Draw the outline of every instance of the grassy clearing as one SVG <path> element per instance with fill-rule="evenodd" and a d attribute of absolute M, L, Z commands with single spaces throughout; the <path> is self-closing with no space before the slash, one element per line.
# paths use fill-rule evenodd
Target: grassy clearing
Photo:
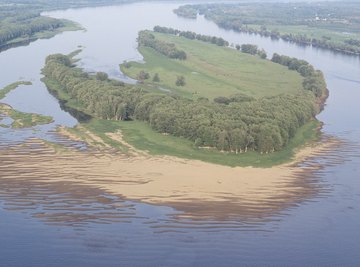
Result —
<path fill-rule="evenodd" d="M 302 77 L 294 71 L 290 71 L 286 67 L 275 64 L 267 60 L 263 60 L 258 57 L 242 53 L 233 49 L 214 45 L 195 40 L 191 40 L 181 37 L 158 33 L 153 33 L 158 39 L 174 43 L 178 49 L 183 50 L 187 53 L 187 59 L 183 61 L 172 59 L 158 53 L 151 48 L 145 47 L 140 47 L 139 50 L 144 57 L 145 63 L 130 62 L 130 68 L 126 68 L 124 64 L 121 66 L 121 70 L 127 75 L 135 79 L 142 69 L 150 74 L 150 78 L 145 82 L 169 89 L 183 96 L 190 97 L 206 97 L 212 99 L 219 96 L 228 96 L 239 93 L 254 97 L 272 96 L 284 93 L 293 93 L 302 89 Z M 176 78 L 180 75 L 184 76 L 186 81 L 186 85 L 181 87 L 175 85 Z M 159 73 L 160 82 L 152 82 L 152 78 L 155 73 Z"/>
<path fill-rule="evenodd" d="M 232 167 L 239 166 L 270 167 L 291 161 L 297 149 L 305 145 L 318 139 L 319 133 L 317 130 L 319 126 L 319 122 L 314 120 L 305 125 L 297 131 L 296 135 L 291 141 L 288 146 L 281 151 L 269 154 L 260 154 L 256 152 L 249 152 L 241 154 L 225 153 L 214 150 L 209 150 L 196 148 L 191 141 L 182 138 L 161 134 L 151 129 L 146 123 L 137 121 L 125 122 L 102 120 L 94 119 L 87 123 L 80 124 L 102 138 L 106 137 L 105 133 L 121 131 L 124 140 L 134 147 L 140 150 L 145 151 L 152 155 L 168 155 L 182 158 L 198 160 Z M 115 147 L 121 145 L 113 139 L 109 144 Z"/>

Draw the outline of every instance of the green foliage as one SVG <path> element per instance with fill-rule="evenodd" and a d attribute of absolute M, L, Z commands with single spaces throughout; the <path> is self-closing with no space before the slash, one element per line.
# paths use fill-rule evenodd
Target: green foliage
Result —
<path fill-rule="evenodd" d="M 316 113 L 317 100 L 314 94 L 306 89 L 291 95 L 287 94 L 266 98 L 252 99 L 237 95 L 230 97 L 230 101 L 226 105 L 203 100 L 191 100 L 178 96 L 149 93 L 134 86 L 127 85 L 121 88 L 113 86 L 109 80 L 100 81 L 91 76 L 85 77 L 80 69 L 65 65 L 61 57 L 55 56 L 46 59 L 46 65 L 43 71 L 47 79 L 53 80 L 58 86 L 54 89 L 62 91 L 57 96 L 78 101 L 78 108 L 94 117 L 110 120 L 138 120 L 146 122 L 151 128 L 160 133 L 168 134 L 186 139 L 201 147 L 208 147 L 237 154 L 252 151 L 267 153 L 282 150 L 291 140 L 295 135 L 298 129 L 312 119 Z"/>
<path fill-rule="evenodd" d="M 157 40 L 154 35 L 147 31 L 143 31 L 139 33 L 138 41 L 139 45 L 152 48 L 158 52 L 170 58 L 182 60 L 186 60 L 187 56 L 185 52 L 185 51 L 177 49 L 173 43 L 165 42 L 166 41 Z"/>
<path fill-rule="evenodd" d="M 305 77 L 303 84 L 304 89 L 311 91 L 315 94 L 316 97 L 320 98 L 325 95 L 326 89 L 326 83 L 322 72 L 314 69 L 314 67 L 304 60 L 299 60 L 295 58 L 291 58 L 287 56 L 281 55 L 274 53 L 271 60 L 276 63 L 286 66 L 291 70 L 295 70 Z"/>
<path fill-rule="evenodd" d="M 258 53 L 258 49 L 257 45 L 248 44 L 245 44 L 241 45 L 241 52 L 246 53 L 253 55 L 257 54 Z"/>
<path fill-rule="evenodd" d="M 52 122 L 54 120 L 50 117 L 37 114 L 30 113 L 26 113 L 15 110 L 10 106 L 5 104 L 0 103 L 0 122 L 2 117 L 8 117 L 12 119 L 11 128 L 28 128 L 33 126 L 47 124 Z M 6 96 L 9 92 L 15 89 L 20 85 L 31 85 L 31 82 L 24 81 L 20 81 L 11 84 L 7 86 L 0 90 L 0 100 Z M 11 127 L 1 123 L 0 127 Z"/>
<path fill-rule="evenodd" d="M 62 20 L 46 17 L 37 16 L 24 19 L 23 16 L 18 15 L 11 20 L 7 19 L 7 20 L 2 21 L 0 29 L 0 47 L 12 40 L 21 37 L 26 36 L 30 36 L 38 32 L 51 30 L 65 26 Z"/>
<path fill-rule="evenodd" d="M 40 38 L 49 38 L 60 32 L 67 30 L 76 30 L 80 29 L 76 24 L 67 20 L 58 19 L 42 16 L 40 14 L 45 8 L 46 4 L 40 5 L 37 1 L 23 2 L 19 4 L 5 4 L 0 6 L 0 51 L 21 45 L 25 45 Z"/>
<path fill-rule="evenodd" d="M 190 5 L 185 5 L 187 6 L 182 6 L 174 10 L 174 14 L 175 13 L 179 16 L 188 18 L 195 19 L 197 18 L 197 14 L 198 14 L 197 8 L 193 7 Z"/>
<path fill-rule="evenodd" d="M 319 122 L 315 120 L 311 120 L 310 122 L 299 128 L 296 134 L 285 148 L 277 152 L 259 155 L 259 153 L 252 151 L 236 154 L 237 153 L 222 152 L 212 149 L 203 147 L 198 148 L 201 144 L 198 139 L 192 142 L 184 138 L 168 135 L 164 135 L 153 130 L 147 123 L 140 121 L 121 122 L 105 120 L 94 119 L 87 123 L 82 125 L 99 136 L 108 143 L 105 133 L 121 130 L 124 140 L 139 150 L 147 151 L 153 155 L 167 155 L 190 159 L 200 160 L 204 161 L 233 167 L 238 166 L 270 167 L 291 161 L 294 154 L 295 150 L 309 142 L 317 140 L 318 136 L 318 132 Z M 113 144 L 114 148 L 119 144 Z"/>
<path fill-rule="evenodd" d="M 131 62 L 131 68 L 125 68 L 122 64 L 121 69 L 123 73 L 137 80 L 140 71 L 145 71 L 149 73 L 151 77 L 157 72 L 162 80 L 157 85 L 172 92 L 188 98 L 196 99 L 202 96 L 211 100 L 219 96 L 230 97 L 236 94 L 241 94 L 256 98 L 260 97 L 277 95 L 285 93 L 292 94 L 302 90 L 302 85 L 303 77 L 294 71 L 290 71 L 284 67 L 266 60 L 261 60 L 259 57 L 239 52 L 237 50 L 225 47 L 219 47 L 215 45 L 196 40 L 192 40 L 170 34 L 165 34 L 154 32 L 153 34 L 158 40 L 173 43 L 180 49 L 185 50 L 188 56 L 187 60 L 182 61 L 171 59 L 158 53 L 151 48 L 141 47 L 138 49 L 143 56 L 145 63 Z M 175 86 L 177 76 L 184 76 L 186 81 L 185 86 Z M 145 84 L 154 87 L 150 80 L 145 80 Z"/>
<path fill-rule="evenodd" d="M 185 81 L 185 77 L 183 76 L 178 76 L 175 83 L 177 87 L 178 86 L 185 86 L 186 82 Z"/>
<path fill-rule="evenodd" d="M 103 72 L 97 72 L 96 75 L 96 79 L 100 81 L 104 81 L 108 80 L 108 74 Z"/>
<path fill-rule="evenodd" d="M 227 41 L 220 37 L 206 35 L 198 34 L 194 32 L 188 31 L 181 31 L 176 29 L 158 26 L 154 26 L 154 32 L 169 34 L 170 34 L 183 37 L 192 40 L 197 40 L 210 43 L 215 44 L 219 46 L 229 46 L 229 44 Z"/>
<path fill-rule="evenodd" d="M 360 53 L 360 5 L 355 2 L 342 2 L 336 2 L 318 3 L 247 3 L 225 4 L 211 4 L 189 5 L 182 6 L 173 11 L 177 14 L 188 18 L 196 18 L 197 13 L 203 14 L 208 19 L 213 21 L 219 26 L 226 29 L 253 34 L 257 34 L 275 39 L 281 39 L 302 44 L 310 45 L 350 53 Z"/>
<path fill-rule="evenodd" d="M 18 86 L 23 85 L 31 85 L 32 83 L 28 81 L 18 81 L 6 86 L 2 89 L 0 91 L 0 100 L 4 98 L 9 92 L 17 88 Z"/>
<path fill-rule="evenodd" d="M 160 78 L 158 73 L 155 73 L 152 80 L 154 82 L 160 82 Z"/>
<path fill-rule="evenodd" d="M 147 79 L 149 79 L 150 76 L 149 73 L 142 70 L 141 70 L 138 75 L 138 77 L 137 75 L 138 80 L 143 81 Z"/>

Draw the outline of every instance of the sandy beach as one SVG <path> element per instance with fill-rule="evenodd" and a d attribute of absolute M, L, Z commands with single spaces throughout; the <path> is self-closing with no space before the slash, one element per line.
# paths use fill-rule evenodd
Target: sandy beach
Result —
<path fill-rule="evenodd" d="M 78 151 L 73 149 L 60 151 L 40 140 L 33 139 L 21 145 L 0 149 L 0 167 L 1 179 L 20 179 L 24 181 L 34 181 L 46 183 L 55 183 L 59 186 L 71 183 L 99 189 L 109 193 L 129 199 L 152 204 L 171 206 L 184 212 L 200 214 L 217 212 L 216 217 L 223 212 L 231 213 L 235 211 L 250 215 L 277 210 L 294 203 L 311 195 L 316 194 L 317 188 L 312 188 L 306 177 L 314 178 L 312 174 L 320 166 L 300 167 L 296 164 L 310 157 L 326 154 L 340 143 L 332 139 L 312 147 L 308 147 L 301 149 L 292 163 L 268 168 L 238 167 L 233 168 L 194 160 L 188 160 L 165 156 L 152 156 L 141 153 L 128 155 L 103 151 Z"/>

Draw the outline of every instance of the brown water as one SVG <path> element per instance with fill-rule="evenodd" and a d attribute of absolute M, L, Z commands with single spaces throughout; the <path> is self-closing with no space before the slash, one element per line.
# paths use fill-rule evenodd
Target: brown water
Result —
<path fill-rule="evenodd" d="M 10 93 L 3 101 L 20 110 L 53 116 L 55 120 L 53 124 L 26 130 L 12 130 L 0 128 L 0 265 L 7 266 L 235 266 L 289 266 L 319 265 L 356 266 L 360 264 L 360 235 L 358 229 L 360 222 L 360 147 L 360 129 L 358 100 L 360 96 L 360 57 L 334 53 L 330 51 L 309 47 L 303 47 L 254 35 L 241 34 L 223 30 L 201 17 L 195 21 L 177 17 L 171 11 L 179 4 L 151 3 L 138 3 L 113 7 L 90 8 L 52 12 L 51 16 L 75 20 L 86 28 L 87 32 L 70 32 L 59 35 L 49 40 L 39 40 L 25 47 L 19 47 L 0 53 L 1 70 L 0 87 L 21 79 L 33 81 L 33 86 L 23 86 Z M 81 179 L 96 179 L 93 173 L 86 173 L 86 161 L 76 162 L 75 158 L 69 158 L 71 164 L 84 169 L 83 175 L 78 177 L 71 172 L 44 171 L 36 166 L 38 161 L 49 163 L 59 155 L 53 149 L 32 138 L 40 138 L 57 142 L 76 149 L 86 148 L 84 144 L 62 139 L 52 132 L 56 125 L 75 126 L 76 120 L 62 110 L 40 81 L 40 70 L 48 53 L 68 53 L 82 46 L 80 65 L 89 71 L 105 71 L 113 77 L 131 82 L 119 72 L 118 64 L 125 60 L 142 60 L 136 49 L 136 38 L 138 30 L 149 29 L 158 24 L 164 26 L 219 36 L 233 43 L 255 43 L 270 54 L 274 52 L 305 59 L 324 72 L 331 93 L 324 111 L 318 117 L 324 122 L 323 135 L 341 139 L 344 145 L 310 159 L 300 167 L 311 169 L 295 183 L 286 186 L 284 196 L 259 205 L 254 202 L 245 202 L 235 208 L 229 203 L 193 203 L 188 205 L 171 203 L 171 207 L 150 205 L 128 200 L 120 195 L 112 194 L 90 183 L 85 186 Z M 58 178 L 71 177 L 71 182 L 48 182 L 49 177 Z M 26 145 L 15 145 L 26 141 Z M 109 175 L 109 182 L 115 182 Z"/>

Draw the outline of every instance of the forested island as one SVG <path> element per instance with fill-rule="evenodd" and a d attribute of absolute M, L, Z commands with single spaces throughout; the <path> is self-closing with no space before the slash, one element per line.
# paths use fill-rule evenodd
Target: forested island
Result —
<path fill-rule="evenodd" d="M 109 79 L 105 73 L 89 74 L 75 66 L 74 53 L 70 55 L 59 54 L 48 56 L 43 72 L 45 76 L 44 80 L 50 90 L 65 106 L 82 112 L 92 117 L 112 121 L 138 121 L 147 123 L 152 129 L 166 136 L 170 135 L 190 140 L 196 148 L 201 149 L 222 151 L 236 155 L 252 151 L 267 153 L 284 150 L 302 126 L 315 120 L 314 116 L 319 112 L 326 96 L 326 86 L 321 72 L 314 69 L 308 62 L 275 54 L 271 61 L 256 55 L 248 54 L 210 41 L 213 37 L 189 38 L 190 33 L 184 33 L 168 28 L 155 27 L 156 32 L 144 31 L 139 34 L 139 48 L 145 58 L 146 64 L 131 62 L 124 63 L 122 69 L 131 76 L 136 74 L 140 81 L 139 85 L 131 85 Z M 172 84 L 170 89 L 160 86 Z M 206 90 L 210 83 L 216 85 Z M 194 81 L 194 85 L 187 88 Z"/>
<path fill-rule="evenodd" d="M 270 37 L 274 39 L 281 39 L 302 44 L 329 49 L 342 52 L 360 54 L 360 9 L 358 3 L 348 2 L 339 2 L 297 3 L 247 3 L 225 4 L 210 4 L 188 5 L 182 6 L 173 11 L 180 16 L 192 19 L 196 18 L 198 14 L 204 15 L 208 19 L 214 22 L 220 27 L 236 31 Z"/>

